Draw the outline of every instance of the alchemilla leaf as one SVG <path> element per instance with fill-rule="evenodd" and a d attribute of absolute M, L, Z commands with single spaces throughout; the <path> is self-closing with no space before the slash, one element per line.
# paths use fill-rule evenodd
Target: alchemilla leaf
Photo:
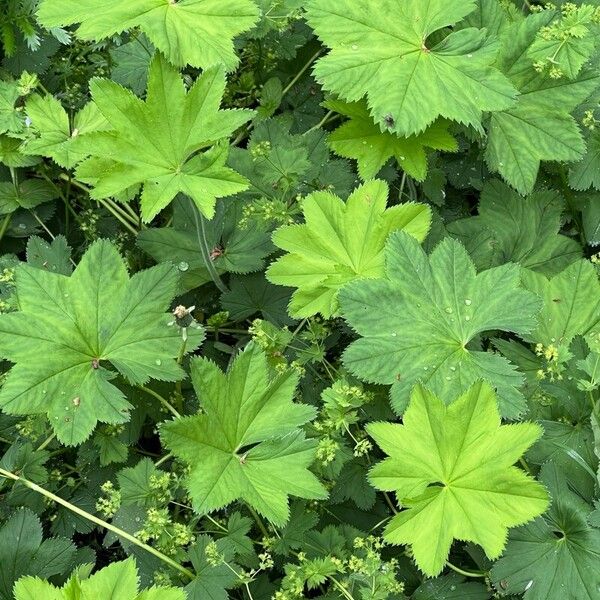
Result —
<path fill-rule="evenodd" d="M 171 451 L 190 465 L 191 469 L 187 485 L 195 509 L 202 514 L 222 508 L 236 500 L 244 500 L 276 525 L 283 525 L 289 518 L 288 496 L 316 499 L 327 498 L 327 492 L 308 468 L 315 457 L 316 442 L 306 439 L 301 426 L 316 416 L 314 407 L 292 402 L 299 377 L 291 369 L 277 374 L 270 373 L 265 353 L 251 343 L 234 361 L 227 373 L 223 373 L 215 364 L 206 359 L 195 359 L 191 364 L 192 381 L 203 410 L 200 414 L 165 423 L 161 428 L 161 439 Z"/>
<path fill-rule="evenodd" d="M 399 413 L 406 407 L 411 387 L 420 380 L 440 396 L 453 398 L 479 379 L 486 379 L 497 389 L 501 415 L 515 419 L 525 410 L 525 401 L 520 389 L 522 377 L 511 363 L 498 354 L 483 351 L 477 337 L 485 331 L 496 330 L 526 334 L 535 327 L 540 301 L 536 296 L 520 287 L 518 265 L 510 263 L 477 274 L 472 261 L 463 246 L 456 241 L 446 237 L 428 257 L 417 241 L 403 231 L 391 234 L 386 249 L 385 278 L 355 281 L 345 286 L 340 293 L 341 312 L 350 325 L 362 337 L 351 344 L 344 353 L 344 364 L 355 375 L 368 382 L 391 385 L 392 405 Z"/>
<path fill-rule="evenodd" d="M 81 443 L 90 435 L 98 421 L 115 424 L 127 422 L 131 405 L 113 380 L 119 374 L 133 384 L 143 384 L 151 378 L 168 381 L 180 380 L 186 375 L 176 361 L 182 345 L 182 333 L 172 322 L 173 317 L 165 312 L 175 294 L 178 274 L 174 266 L 165 264 L 148 269 L 129 277 L 126 266 L 114 245 L 104 240 L 92 244 L 70 277 L 22 264 L 15 275 L 19 312 L 0 315 L 0 355 L 14 363 L 0 391 L 0 405 L 5 413 L 21 415 L 47 413 L 54 431 L 62 442 L 71 445 Z M 202 329 L 191 329 L 187 350 L 195 349 L 203 339 Z"/>
<path fill-rule="evenodd" d="M 386 240 L 391 231 L 402 229 L 420 241 L 424 239 L 429 229 L 431 218 L 431 210 L 423 204 L 405 203 L 387 208 L 388 184 L 378 179 L 364 184 L 355 190 L 345 202 L 333 194 L 326 192 L 316 192 L 308 196 L 302 204 L 305 223 L 280 227 L 273 235 L 275 245 L 288 252 L 270 266 L 267 272 L 268 279 L 274 283 L 298 288 L 292 296 L 289 311 L 292 316 L 299 318 L 320 314 L 328 318 L 339 313 L 338 293 L 344 284 L 357 279 L 383 276 L 383 251 Z"/>
<path fill-rule="evenodd" d="M 143 220 L 149 221 L 171 202 L 178 192 L 191 197 L 199 209 L 208 219 L 213 217 L 216 198 L 232 195 L 246 188 L 246 180 L 226 165 L 227 147 L 214 144 L 229 135 L 252 117 L 252 111 L 241 109 L 219 110 L 225 84 L 224 69 L 216 67 L 206 70 L 187 91 L 178 70 L 168 64 L 160 54 L 156 54 L 150 66 L 146 99 L 142 101 L 130 91 L 107 79 L 93 79 L 90 84 L 92 98 L 112 128 L 108 131 L 89 135 L 85 148 L 91 156 L 79 166 L 77 173 L 80 179 L 93 185 L 92 198 L 104 198 L 116 195 L 133 186 L 143 185 L 141 200 Z"/>
<path fill-rule="evenodd" d="M 365 102 L 348 103 L 331 100 L 325 103 L 326 107 L 350 118 L 349 120 L 333 131 L 328 138 L 328 144 L 338 155 L 357 160 L 359 174 L 364 181 L 376 176 L 387 161 L 393 157 L 406 173 L 418 181 L 423 181 L 427 175 L 428 163 L 426 149 L 454 152 L 458 149 L 457 141 L 448 130 L 448 123 L 441 120 L 434 123 L 421 133 L 406 138 L 383 130 L 372 120 Z"/>
<path fill-rule="evenodd" d="M 258 8 L 252 0 L 130 0 L 126 2 L 119 0 L 41 0 L 37 16 L 41 24 L 49 28 L 78 24 L 77 36 L 85 40 L 102 40 L 129 29 L 139 27 L 157 48 L 165 54 L 169 61 L 178 66 L 189 64 L 195 67 L 208 68 L 222 63 L 229 69 L 235 68 L 238 61 L 233 49 L 233 38 L 252 27 L 258 18 Z"/>
<path fill-rule="evenodd" d="M 504 549 L 508 528 L 523 524 L 542 514 L 548 506 L 548 495 L 545 488 L 520 469 L 513 465 L 542 434 L 541 427 L 532 423 L 501 425 L 495 394 L 488 384 L 477 382 L 464 394 L 449 404 L 420 385 L 415 387 L 401 424 L 379 422 L 368 424 L 367 431 L 389 457 L 372 468 L 368 478 L 377 489 L 394 492 L 404 510 L 392 518 L 385 530 L 385 538 L 393 544 L 410 544 L 417 565 L 426 574 L 432 576 L 439 574 L 445 565 L 453 540 L 458 539 L 481 545 L 489 559 L 497 559 Z"/>
<path fill-rule="evenodd" d="M 440 117 L 470 125 L 481 130 L 482 112 L 506 109 L 514 103 L 516 91 L 502 73 L 492 66 L 498 47 L 483 29 L 469 28 L 454 32 L 444 37 L 439 31 L 455 24 L 476 9 L 475 0 L 456 0 L 450 4 L 442 0 L 393 0 L 375 5 L 368 0 L 313 0 L 307 5 L 308 21 L 320 38 L 332 51 L 317 63 L 314 74 L 326 89 L 349 101 L 355 101 L 367 96 L 372 115 L 377 122 L 399 135 L 408 136 L 419 133 Z"/>

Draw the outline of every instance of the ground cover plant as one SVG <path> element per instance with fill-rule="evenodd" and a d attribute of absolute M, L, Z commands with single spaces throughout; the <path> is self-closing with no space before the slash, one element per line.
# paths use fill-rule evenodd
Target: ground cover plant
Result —
<path fill-rule="evenodd" d="M 600 2 L 502 0 L 0 0 L 0 600 L 488 600 L 600 600 Z"/>

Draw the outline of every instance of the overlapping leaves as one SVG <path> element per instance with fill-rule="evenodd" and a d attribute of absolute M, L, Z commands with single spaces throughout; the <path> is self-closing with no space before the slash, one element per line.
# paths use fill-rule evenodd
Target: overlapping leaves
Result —
<path fill-rule="evenodd" d="M 519 266 L 509 263 L 477 274 L 472 261 L 463 246 L 448 237 L 437 246 L 429 258 L 415 239 L 401 231 L 391 234 L 386 249 L 385 278 L 350 282 L 340 292 L 341 313 L 361 337 L 351 344 L 344 353 L 344 363 L 350 371 L 365 381 L 390 385 L 393 408 L 400 412 L 405 408 L 410 390 L 417 381 L 422 381 L 436 393 L 445 397 L 454 397 L 480 378 L 488 380 L 498 391 L 501 415 L 516 419 L 524 410 L 526 405 L 520 389 L 522 378 L 503 356 L 483 351 L 477 337 L 485 331 L 498 330 L 527 334 L 535 327 L 539 301 L 537 296 L 519 287 Z"/>

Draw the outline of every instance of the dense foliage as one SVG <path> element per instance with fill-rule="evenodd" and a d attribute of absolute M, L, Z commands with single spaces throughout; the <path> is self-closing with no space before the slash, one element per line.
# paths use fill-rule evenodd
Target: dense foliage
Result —
<path fill-rule="evenodd" d="M 534 0 L 0 0 L 0 600 L 490 600 L 600 600 L 600 1 L 544 3 Z"/>

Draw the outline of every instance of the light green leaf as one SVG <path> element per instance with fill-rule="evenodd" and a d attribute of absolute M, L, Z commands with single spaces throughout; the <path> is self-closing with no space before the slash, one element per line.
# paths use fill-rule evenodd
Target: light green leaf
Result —
<path fill-rule="evenodd" d="M 39 155 L 49 157 L 61 166 L 70 169 L 89 155 L 89 141 L 85 138 L 88 134 L 98 131 L 103 131 L 110 128 L 108 123 L 95 105 L 91 102 L 85 105 L 75 116 L 71 127 L 68 114 L 57 99 L 52 96 L 45 96 L 33 95 L 27 100 L 26 109 L 27 115 L 31 122 L 30 127 L 31 137 L 27 138 L 21 147 L 21 151 L 28 155 Z"/>
<path fill-rule="evenodd" d="M 143 220 L 149 221 L 171 202 L 179 191 L 192 198 L 201 212 L 209 218 L 213 217 L 216 198 L 232 195 L 246 188 L 246 180 L 226 166 L 227 148 L 214 143 L 226 137 L 251 118 L 252 111 L 240 109 L 218 110 L 226 83 L 223 68 L 217 67 L 205 71 L 187 92 L 178 71 L 157 54 L 150 65 L 146 100 L 142 101 L 128 90 L 109 80 L 96 78 L 89 83 L 93 99 L 113 130 L 89 136 L 85 148 L 92 157 L 81 164 L 77 172 L 78 178 L 93 185 L 91 196 L 98 199 L 113 196 L 132 186 L 143 184 L 141 203 Z"/>
<path fill-rule="evenodd" d="M 367 431 L 389 457 L 372 468 L 368 478 L 377 489 L 396 492 L 398 501 L 405 509 L 391 519 L 384 532 L 385 540 L 395 544 L 410 544 L 417 565 L 426 575 L 434 576 L 442 571 L 454 539 L 473 542 L 482 546 L 489 559 L 497 559 L 503 551 L 508 528 L 523 524 L 542 514 L 548 506 L 548 494 L 542 486 L 513 465 L 542 434 L 541 427 L 532 423 L 502 425 L 494 392 L 487 384 L 479 381 L 460 397 L 448 405 L 421 385 L 415 387 L 401 425 L 379 422 L 367 425 Z"/>
<path fill-rule="evenodd" d="M 233 362 L 228 372 L 224 373 L 211 361 L 197 358 L 191 362 L 192 381 L 203 410 L 201 414 L 165 423 L 161 428 L 161 440 L 174 454 L 188 463 L 191 469 L 187 485 L 195 510 L 202 514 L 220 509 L 236 500 L 243 500 L 276 525 L 283 525 L 289 518 L 288 496 L 316 499 L 324 499 L 328 495 L 320 482 L 308 469 L 314 458 L 316 442 L 305 438 L 300 426 L 315 417 L 315 409 L 307 405 L 292 403 L 298 377 L 291 369 L 273 376 L 269 373 L 265 353 L 251 343 Z"/>
<path fill-rule="evenodd" d="M 525 399 L 519 389 L 523 379 L 512 364 L 498 354 L 481 351 L 478 335 L 491 329 L 526 334 L 535 327 L 539 301 L 535 295 L 519 287 L 519 266 L 509 263 L 477 274 L 474 266 L 463 245 L 447 237 L 428 257 L 415 239 L 401 231 L 391 234 L 386 249 L 386 277 L 381 279 L 356 281 L 345 286 L 340 293 L 341 313 L 361 337 L 347 348 L 343 357 L 345 366 L 355 375 L 368 382 L 391 385 L 392 406 L 399 413 L 405 408 L 409 393 L 415 382 L 421 381 L 442 397 L 455 397 L 479 379 L 486 379 L 498 390 L 501 415 L 516 419 L 525 409 Z"/>
<path fill-rule="evenodd" d="M 456 0 L 450 4 L 442 0 L 386 0 L 375 5 L 369 0 L 312 0 L 307 6 L 308 21 L 320 39 L 332 50 L 327 56 L 319 60 L 315 69 L 315 75 L 324 88 L 349 101 L 355 101 L 367 95 L 374 120 L 398 135 L 408 136 L 419 133 L 441 116 L 481 130 L 482 111 L 505 110 L 514 103 L 515 91 L 509 81 L 492 66 L 498 48 L 484 30 L 470 28 L 454 32 L 442 39 L 439 30 L 455 24 L 473 11 L 477 4 L 472 0 Z"/>
<path fill-rule="evenodd" d="M 22 130 L 24 121 L 21 113 L 17 109 L 15 105 L 21 94 L 19 90 L 19 85 L 17 81 L 0 81 L 0 133 L 13 132 L 19 132 Z"/>
<path fill-rule="evenodd" d="M 388 160 L 394 157 L 402 169 L 410 176 L 419 181 L 423 181 L 427 174 L 427 159 L 426 148 L 455 152 L 458 148 L 457 141 L 448 131 L 448 124 L 440 120 L 435 122 L 422 133 L 408 137 L 401 137 L 383 130 L 372 120 L 365 102 L 348 103 L 331 100 L 324 103 L 325 107 L 351 119 L 329 134 L 328 143 L 330 148 L 340 156 L 357 160 L 359 174 L 364 181 L 375 177 Z"/>
<path fill-rule="evenodd" d="M 60 27 L 80 23 L 76 36 L 84 40 L 101 40 L 133 28 L 139 27 L 157 48 L 162 51 L 170 62 L 178 66 L 190 65 L 204 69 L 220 64 L 231 70 L 235 68 L 238 62 L 233 46 L 233 38 L 252 27 L 258 19 L 258 9 L 252 0 L 180 0 L 176 2 L 169 0 L 101 0 L 41 0 L 37 15 L 40 23 L 47 28 Z"/>
<path fill-rule="evenodd" d="M 130 558 L 124 561 L 114 562 L 87 578 L 81 579 L 76 571 L 64 586 L 59 589 L 42 580 L 32 577 L 25 577 L 19 580 L 15 586 L 15 600 L 165 600 L 187 600 L 183 589 L 174 587 L 154 587 L 139 592 L 138 571 L 134 559 Z"/>
<path fill-rule="evenodd" d="M 448 231 L 462 241 L 479 269 L 511 262 L 519 263 L 523 267 L 551 275 L 561 271 L 569 264 L 581 257 L 582 250 L 579 244 L 574 240 L 558 233 L 561 227 L 564 201 L 557 192 L 546 190 L 537 191 L 524 198 L 508 186 L 497 179 L 486 182 L 481 194 L 478 210 L 478 216 L 453 221 L 447 225 Z"/>
<path fill-rule="evenodd" d="M 107 241 L 98 241 L 90 247 L 71 276 L 67 277 L 27 265 L 20 265 L 16 275 L 16 291 L 20 308 L 18 312 L 0 315 L 0 355 L 16 364 L 10 371 L 0 392 L 0 407 L 9 414 L 26 414 L 47 413 L 60 442 L 71 445 L 81 443 L 91 434 L 97 422 L 122 423 L 128 421 L 130 405 L 123 394 L 111 381 L 116 375 L 109 364 L 130 382 L 140 384 L 151 378 L 172 381 L 184 378 L 184 372 L 176 362 L 182 343 L 180 329 L 167 323 L 173 318 L 164 313 L 175 293 L 178 271 L 171 265 L 160 265 L 129 277 L 125 264 L 114 245 Z M 189 352 L 199 345 L 203 336 L 202 330 L 191 328 L 187 348 Z"/>
<path fill-rule="evenodd" d="M 431 210 L 423 204 L 407 203 L 386 208 L 388 185 L 382 180 L 373 180 L 362 185 L 353 192 L 345 204 L 339 197 L 327 192 L 316 192 L 305 198 L 302 205 L 305 223 L 281 227 L 273 235 L 274 244 L 288 252 L 269 267 L 267 277 L 272 283 L 299 288 L 294 292 L 289 308 L 290 315 L 299 318 L 311 316 L 319 313 L 327 318 L 339 313 L 337 296 L 341 287 L 351 281 L 362 278 L 375 278 L 383 275 L 383 251 L 386 240 L 391 231 L 402 229 L 422 242 L 428 232 L 431 220 Z"/>

